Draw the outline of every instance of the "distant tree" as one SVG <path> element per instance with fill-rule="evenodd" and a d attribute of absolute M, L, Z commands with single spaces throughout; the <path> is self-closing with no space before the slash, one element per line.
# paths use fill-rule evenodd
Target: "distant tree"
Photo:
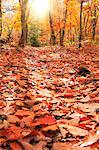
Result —
<path fill-rule="evenodd" d="M 27 20 L 26 13 L 28 0 L 19 0 L 20 7 L 21 13 L 21 36 L 19 41 L 19 45 L 22 46 L 24 46 L 27 40 L 27 31 L 28 33 Z"/>
<path fill-rule="evenodd" d="M 7 35 L 7 42 L 9 42 L 12 36 L 12 31 L 13 33 L 14 26 L 16 23 L 16 21 L 14 21 L 12 25 L 11 23 L 12 26 L 6 25 L 8 34 Z"/>
<path fill-rule="evenodd" d="M 1 0 L 0 1 L 0 36 L 1 38 L 2 30 L 2 9 Z"/>
<path fill-rule="evenodd" d="M 51 34 L 50 39 L 50 43 L 53 45 L 57 44 L 56 43 L 56 38 L 54 28 L 52 14 L 52 0 L 50 0 L 50 6 L 49 13 L 49 17 L 50 31 Z"/>
<path fill-rule="evenodd" d="M 83 46 L 81 44 L 82 38 L 82 14 L 83 4 L 84 0 L 80 0 L 80 25 L 79 38 L 79 48 Z"/>
<path fill-rule="evenodd" d="M 83 3 L 86 2 L 86 3 L 90 1 L 91 0 L 79 0 L 80 2 L 80 25 L 79 38 L 79 48 L 82 47 L 81 40 L 82 42 L 82 32 L 83 28 L 82 30 L 82 24 L 83 12 Z"/>
<path fill-rule="evenodd" d="M 63 18 L 63 25 L 60 29 L 60 46 L 63 46 L 64 44 L 64 40 L 66 28 L 66 24 L 67 14 L 67 2 L 70 0 L 65 0 L 63 5 L 64 5 Z"/>
<path fill-rule="evenodd" d="M 96 31 L 96 27 L 98 18 L 97 12 L 99 11 L 98 4 L 97 0 L 96 1 L 94 0 L 92 4 L 92 9 L 93 7 L 92 12 L 92 23 L 91 21 L 92 25 L 92 40 L 95 40 Z M 95 2 L 94 3 L 94 1 L 95 1 Z"/>
<path fill-rule="evenodd" d="M 83 37 L 84 39 L 88 38 L 88 33 L 90 37 L 90 32 L 87 31 L 90 30 L 90 26 L 91 16 L 90 18 L 91 14 L 91 5 L 92 4 L 88 3 L 83 7 Z"/>

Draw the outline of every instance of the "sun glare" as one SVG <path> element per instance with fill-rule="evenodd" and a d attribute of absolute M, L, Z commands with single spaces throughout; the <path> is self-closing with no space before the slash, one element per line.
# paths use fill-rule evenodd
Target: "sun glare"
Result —
<path fill-rule="evenodd" d="M 34 12 L 37 17 L 42 17 L 46 16 L 49 10 L 49 0 L 34 0 L 33 2 L 32 9 L 33 13 Z"/>

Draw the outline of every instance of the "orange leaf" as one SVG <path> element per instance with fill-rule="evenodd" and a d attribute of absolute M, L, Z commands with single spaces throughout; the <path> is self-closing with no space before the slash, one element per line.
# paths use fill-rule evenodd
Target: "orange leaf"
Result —
<path fill-rule="evenodd" d="M 11 150 L 22 150 L 22 148 L 21 144 L 20 144 L 17 142 L 11 142 L 10 144 Z"/>
<path fill-rule="evenodd" d="M 5 139 L 4 138 L 0 138 L 0 147 L 5 141 Z"/>
<path fill-rule="evenodd" d="M 34 147 L 35 146 L 33 146 L 29 143 L 25 142 L 21 142 L 22 146 L 23 144 L 24 150 L 35 150 Z"/>
<path fill-rule="evenodd" d="M 87 135 L 85 136 L 83 141 L 81 145 L 79 146 L 81 147 L 85 147 L 91 145 L 99 140 L 99 131 L 95 132 L 96 131 L 92 131 Z"/>
<path fill-rule="evenodd" d="M 14 114 L 19 117 L 20 117 L 33 115 L 34 117 L 34 113 L 27 110 L 16 110 L 18 111 Z"/>
<path fill-rule="evenodd" d="M 44 128 L 41 130 L 46 131 L 51 130 L 52 131 L 56 131 L 58 128 L 57 124 L 53 124 L 55 125 L 51 125 Z"/>
<path fill-rule="evenodd" d="M 43 118 L 41 118 L 37 120 L 37 121 L 32 124 L 34 126 L 46 124 L 47 125 L 55 124 L 56 122 L 56 120 L 51 116 L 46 116 Z"/>
<path fill-rule="evenodd" d="M 20 121 L 20 120 L 17 116 L 13 115 L 9 115 L 7 119 L 8 122 L 11 123 L 15 123 Z"/>

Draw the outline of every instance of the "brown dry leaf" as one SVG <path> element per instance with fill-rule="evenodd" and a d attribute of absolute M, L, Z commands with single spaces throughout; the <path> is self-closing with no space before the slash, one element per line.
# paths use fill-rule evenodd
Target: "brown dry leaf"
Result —
<path fill-rule="evenodd" d="M 25 96 L 27 96 L 32 100 L 36 99 L 35 98 L 35 92 L 34 94 L 29 91 L 28 90 Z"/>
<path fill-rule="evenodd" d="M 40 110 L 41 107 L 39 103 L 38 105 L 34 105 L 33 108 L 33 110 L 34 112 Z"/>
<path fill-rule="evenodd" d="M 0 100 L 0 109 L 6 106 L 6 103 L 2 100 Z"/>
<path fill-rule="evenodd" d="M 46 110 L 40 110 L 42 109 L 38 110 L 39 111 L 35 112 L 35 116 L 48 115 L 49 115 L 49 112 Z"/>
<path fill-rule="evenodd" d="M 20 80 L 21 76 L 22 75 L 18 73 L 16 76 L 16 80 Z"/>
<path fill-rule="evenodd" d="M 7 101 L 7 105 L 6 106 L 3 110 L 3 114 L 7 116 L 10 114 L 12 114 L 14 111 L 14 109 L 12 105 L 14 102 L 12 101 Z"/>
<path fill-rule="evenodd" d="M 95 111 L 94 115 L 94 119 L 98 124 L 99 120 L 99 113 L 98 115 Z"/>
<path fill-rule="evenodd" d="M 21 137 L 22 135 L 22 129 L 21 128 L 16 126 L 15 124 L 11 124 L 9 128 L 6 129 L 6 134 L 7 132 L 6 136 L 8 140 L 15 140 Z"/>
<path fill-rule="evenodd" d="M 24 149 L 25 150 L 35 150 L 34 145 L 33 147 L 30 143 L 26 142 L 18 141 L 23 145 Z"/>
<path fill-rule="evenodd" d="M 87 104 L 77 103 L 79 104 L 75 104 L 74 107 L 77 108 L 78 108 L 84 112 L 90 113 L 94 113 L 97 108 L 99 108 L 99 103 L 85 103 Z"/>
<path fill-rule="evenodd" d="M 81 83 L 86 82 L 87 78 L 82 76 L 81 77 L 77 77 L 77 79 L 75 79 L 79 82 L 83 82 Z"/>
<path fill-rule="evenodd" d="M 78 146 L 74 146 L 73 144 L 66 142 L 64 143 L 60 142 L 56 142 L 58 143 L 54 143 L 53 146 L 52 150 L 93 150 L 89 147 L 87 147 L 85 148 L 86 147 L 82 148 Z"/>
<path fill-rule="evenodd" d="M 75 125 L 76 127 L 79 123 L 80 119 L 79 117 L 75 119 L 69 119 L 71 120 L 66 119 L 62 119 L 56 122 L 61 123 L 62 123 L 70 125 Z"/>
<path fill-rule="evenodd" d="M 32 121 L 34 120 L 34 116 L 32 114 L 31 116 L 23 117 L 20 122 L 20 126 L 23 128 L 25 125 L 30 126 L 32 125 Z"/>
<path fill-rule="evenodd" d="M 21 133 L 23 134 L 21 135 L 25 137 L 29 135 L 30 135 L 31 131 L 31 129 L 27 128 L 28 129 L 24 128 L 23 129 Z"/>
<path fill-rule="evenodd" d="M 66 136 L 66 134 L 69 132 L 67 130 L 60 126 L 59 125 L 59 129 L 64 139 Z"/>
<path fill-rule="evenodd" d="M 0 129 L 4 129 L 3 128 L 5 129 L 8 128 L 9 124 L 9 122 L 5 120 L 1 123 L 0 124 Z"/>
<path fill-rule="evenodd" d="M 34 147 L 34 150 L 44 150 L 45 145 L 46 147 L 47 142 L 43 141 L 40 141 L 39 143 L 32 147 Z"/>
<path fill-rule="evenodd" d="M 62 112 L 57 110 L 58 111 L 54 111 L 53 114 L 55 116 L 63 116 L 65 113 Z"/>
<path fill-rule="evenodd" d="M 99 79 L 99 71 L 98 69 L 95 73 L 94 71 L 94 77 L 97 79 Z M 98 59 L 99 59 L 99 58 L 98 57 Z"/>
<path fill-rule="evenodd" d="M 22 146 L 20 146 L 22 145 L 17 142 L 11 142 L 10 145 L 11 150 L 23 150 Z"/>
<path fill-rule="evenodd" d="M 25 150 L 43 150 L 43 149 L 47 143 L 44 141 L 42 141 L 37 144 L 32 146 L 30 143 L 20 141 L 20 142 L 23 146 Z"/>
<path fill-rule="evenodd" d="M 23 86 L 27 83 L 23 80 L 17 80 L 17 81 L 20 86 Z"/>
<path fill-rule="evenodd" d="M 30 116 L 30 115 L 34 117 L 34 112 L 31 112 L 27 110 L 16 110 L 18 111 L 14 114 L 17 116 L 22 117 L 26 116 Z"/>
<path fill-rule="evenodd" d="M 63 123 L 59 124 L 58 125 L 58 126 L 66 129 L 72 134 L 75 136 L 86 136 L 88 133 L 88 131 L 75 126 L 73 126 L 66 124 L 61 124 Z"/>
<path fill-rule="evenodd" d="M 63 100 L 67 103 L 68 101 L 68 103 L 72 103 L 78 101 L 74 98 L 66 98 Z"/>
<path fill-rule="evenodd" d="M 85 136 L 83 141 L 81 145 L 79 146 L 82 147 L 83 147 L 91 145 L 99 140 L 99 131 L 95 132 L 96 131 L 92 131 L 87 135 Z"/>
<path fill-rule="evenodd" d="M 45 97 L 52 97 L 51 92 L 50 90 L 44 89 L 40 89 L 40 91 L 38 91 L 40 95 L 44 96 Z"/>
<path fill-rule="evenodd" d="M 58 128 L 57 124 L 53 124 L 55 125 L 51 125 L 46 127 L 41 130 L 44 131 L 48 131 L 49 130 L 54 131 L 58 130 Z"/>
<path fill-rule="evenodd" d="M 10 123 L 15 123 L 20 121 L 20 120 L 17 116 L 13 115 L 9 115 L 7 118 L 7 121 Z"/>
<path fill-rule="evenodd" d="M 89 102 L 90 100 L 90 99 L 89 95 L 85 97 L 80 100 L 80 102 Z"/>
<path fill-rule="evenodd" d="M 42 125 L 44 124 L 51 125 L 56 123 L 56 120 L 51 116 L 47 116 L 49 115 L 45 116 L 44 118 L 40 118 L 35 122 L 32 124 L 33 126 Z"/>
<path fill-rule="evenodd" d="M 19 106 L 24 106 L 24 103 L 22 101 L 18 100 L 17 102 L 16 100 L 16 105 Z"/>
<path fill-rule="evenodd" d="M 6 140 L 4 138 L 0 138 L 0 147 Z"/>
<path fill-rule="evenodd" d="M 99 141 L 97 141 L 97 142 L 91 145 L 92 149 L 93 150 L 99 150 Z"/>

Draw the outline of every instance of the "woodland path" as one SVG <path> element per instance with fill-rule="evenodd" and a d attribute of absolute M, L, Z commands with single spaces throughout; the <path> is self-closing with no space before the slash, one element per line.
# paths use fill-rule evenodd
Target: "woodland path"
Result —
<path fill-rule="evenodd" d="M 47 47 L 35 48 L 27 46 L 23 49 L 16 50 L 16 48 L 12 47 L 7 48 L 7 47 L 1 49 L 0 56 L 0 150 L 56 150 L 98 150 L 99 148 L 98 142 L 99 136 L 99 70 L 98 66 L 99 62 L 99 47 L 90 45 L 79 50 L 74 47 L 62 48 L 58 47 Z"/>

